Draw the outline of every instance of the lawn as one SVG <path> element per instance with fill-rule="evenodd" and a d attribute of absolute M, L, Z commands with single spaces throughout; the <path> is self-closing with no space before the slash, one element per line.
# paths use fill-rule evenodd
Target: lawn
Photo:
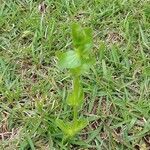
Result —
<path fill-rule="evenodd" d="M 150 0 L 45 0 L 45 8 L 39 10 L 40 0 L 1 0 L 0 3 L 0 150 L 88 150 L 125 150 L 129 149 L 142 150 L 150 150 Z M 55 54 L 60 51 L 65 52 L 73 49 L 73 45 L 71 33 L 71 27 L 72 23 L 77 23 L 84 27 L 88 27 L 92 29 L 93 33 L 93 44 L 92 54 L 96 61 L 89 71 L 83 75 L 81 81 L 83 85 L 85 94 L 84 103 L 80 112 L 80 116 L 84 116 L 89 122 L 88 126 L 81 131 L 75 136 L 64 143 L 62 142 L 63 134 L 56 124 L 56 119 L 59 118 L 68 121 L 72 118 L 71 108 L 66 103 L 66 97 L 71 87 L 72 79 L 67 69 L 61 70 L 58 66 L 58 60 Z"/>

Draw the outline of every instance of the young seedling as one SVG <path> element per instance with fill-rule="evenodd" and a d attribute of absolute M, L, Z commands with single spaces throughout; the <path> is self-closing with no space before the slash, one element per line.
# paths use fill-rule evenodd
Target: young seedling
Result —
<path fill-rule="evenodd" d="M 56 119 L 56 124 L 62 131 L 64 135 L 63 140 L 71 139 L 73 137 L 84 128 L 88 125 L 88 123 L 87 119 L 79 117 L 79 111 L 82 107 L 84 100 L 84 95 L 83 88 L 81 82 L 81 75 L 88 71 L 89 67 L 90 68 L 94 61 L 92 55 L 91 57 L 91 52 L 93 45 L 92 34 L 92 30 L 89 28 L 84 28 L 84 29 L 77 24 L 73 24 L 72 27 L 72 34 L 74 49 L 66 52 L 59 52 L 57 53 L 58 61 L 58 66 L 63 69 L 66 68 L 68 69 L 70 73 L 73 80 L 73 87 L 71 92 L 68 92 L 67 100 L 66 101 L 69 106 L 72 107 L 73 117 L 72 121 L 67 122 L 60 119 Z"/>

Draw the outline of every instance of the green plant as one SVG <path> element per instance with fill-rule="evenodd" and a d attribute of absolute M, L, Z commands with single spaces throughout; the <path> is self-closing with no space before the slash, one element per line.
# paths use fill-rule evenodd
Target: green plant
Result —
<path fill-rule="evenodd" d="M 57 118 L 56 122 L 57 126 L 61 129 L 64 135 L 63 141 L 64 140 L 71 138 L 77 134 L 80 131 L 87 126 L 88 122 L 86 118 L 81 118 L 79 115 L 79 111 L 82 107 L 84 100 L 84 94 L 82 85 L 81 80 L 81 75 L 83 75 L 90 67 L 93 64 L 94 60 L 91 55 L 91 50 L 93 45 L 92 34 L 92 30 L 89 28 L 84 28 L 84 29 L 77 24 L 73 24 L 72 27 L 72 34 L 74 49 L 74 51 L 72 50 L 65 52 L 58 52 L 57 54 L 59 67 L 63 69 L 65 68 L 69 69 L 71 76 L 73 79 L 73 86 L 72 91 L 68 93 L 67 99 L 66 101 L 69 106 L 72 107 L 73 115 L 73 119 L 71 122 L 67 122 Z"/>

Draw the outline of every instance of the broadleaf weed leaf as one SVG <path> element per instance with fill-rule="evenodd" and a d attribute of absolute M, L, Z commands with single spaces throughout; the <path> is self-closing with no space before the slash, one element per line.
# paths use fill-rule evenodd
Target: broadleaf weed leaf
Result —
<path fill-rule="evenodd" d="M 73 43 L 76 50 L 77 51 L 81 54 L 79 55 L 82 55 L 83 58 L 85 54 L 86 57 L 89 53 L 90 55 L 91 50 L 93 46 L 92 32 L 93 31 L 89 28 L 82 29 L 78 24 L 73 24 L 72 27 L 72 31 Z"/>
<path fill-rule="evenodd" d="M 88 120 L 86 119 L 78 119 L 76 125 L 76 133 L 85 128 L 88 124 Z"/>
<path fill-rule="evenodd" d="M 64 53 L 62 52 L 57 53 L 58 61 L 58 66 L 61 68 L 70 68 L 68 69 L 73 68 L 75 68 L 80 66 L 81 64 L 80 56 L 74 51 L 69 51 Z"/>
<path fill-rule="evenodd" d="M 74 90 L 73 92 L 68 94 L 67 103 L 68 105 L 73 107 L 74 106 L 80 108 L 81 108 L 81 107 L 83 103 L 84 96 L 83 89 L 82 87 L 79 87 L 78 91 L 76 91 Z"/>
<path fill-rule="evenodd" d="M 88 123 L 87 119 L 78 119 L 75 123 L 73 122 L 70 123 L 71 128 L 69 129 L 71 129 L 70 132 L 71 133 L 70 136 L 74 136 L 78 133 L 88 125 Z"/>
<path fill-rule="evenodd" d="M 57 119 L 56 121 L 56 125 L 61 129 L 63 133 L 65 138 L 72 138 L 74 136 L 88 125 L 88 123 L 87 119 L 79 119 L 75 122 L 65 122 L 64 124 L 64 121 L 60 119 Z"/>
<path fill-rule="evenodd" d="M 64 121 L 60 119 L 56 119 L 56 123 L 57 127 L 58 127 L 63 131 L 61 132 L 66 133 L 67 132 L 66 123 L 64 123 Z"/>
<path fill-rule="evenodd" d="M 96 60 L 95 61 L 94 57 L 89 57 L 91 58 L 83 59 L 82 58 L 82 62 L 80 66 L 75 68 L 70 69 L 71 74 L 74 75 L 78 76 L 83 75 L 88 72 L 88 71 L 95 62 Z"/>

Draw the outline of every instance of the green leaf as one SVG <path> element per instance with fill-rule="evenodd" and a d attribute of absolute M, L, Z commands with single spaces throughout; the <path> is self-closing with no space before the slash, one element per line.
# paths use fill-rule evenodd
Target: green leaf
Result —
<path fill-rule="evenodd" d="M 88 123 L 87 119 L 78 119 L 75 125 L 74 124 L 75 128 L 74 129 L 76 133 L 80 131 L 85 128 L 88 124 Z"/>
<path fill-rule="evenodd" d="M 74 76 L 73 81 L 73 88 L 72 93 L 68 95 L 67 102 L 68 105 L 72 106 L 81 107 L 83 102 L 84 97 L 83 88 L 80 82 L 80 77 L 76 76 Z"/>
<path fill-rule="evenodd" d="M 96 60 L 95 61 L 94 57 L 89 57 L 91 58 L 83 59 L 82 61 L 82 65 L 81 65 L 78 67 L 70 69 L 71 74 L 73 75 L 80 76 L 81 74 L 85 74 L 87 71 L 88 73 L 88 71 L 95 62 Z"/>
<path fill-rule="evenodd" d="M 85 119 L 78 119 L 75 123 L 74 121 L 72 122 L 68 122 L 64 123 L 64 121 L 60 119 L 57 119 L 56 121 L 56 125 L 61 129 L 64 134 L 65 137 L 70 138 L 74 136 L 88 125 L 88 121 Z"/>
<path fill-rule="evenodd" d="M 80 86 L 79 85 L 78 89 L 74 89 L 73 92 L 68 95 L 67 99 L 67 103 L 68 105 L 74 107 L 72 106 L 81 107 L 82 106 L 84 98 L 83 88 Z"/>
<path fill-rule="evenodd" d="M 89 69 L 90 68 L 89 64 L 84 64 L 86 63 L 83 64 L 80 66 L 76 68 L 71 69 L 70 71 L 72 75 L 80 76 L 82 74 L 86 73 Z"/>
<path fill-rule="evenodd" d="M 68 123 L 69 127 L 68 125 L 69 129 L 68 127 L 68 134 L 67 132 L 68 136 L 73 137 L 74 136 L 88 125 L 88 121 L 85 119 L 79 119 L 75 122 Z"/>
<path fill-rule="evenodd" d="M 61 53 L 63 52 L 59 52 L 57 53 L 58 61 L 58 65 L 62 68 L 75 68 L 80 66 L 81 64 L 80 56 L 74 51 L 67 51 L 69 52 Z"/>
<path fill-rule="evenodd" d="M 73 43 L 75 48 L 80 54 L 80 55 L 84 57 L 84 55 L 88 55 L 90 52 L 93 46 L 92 32 L 93 31 L 89 28 L 82 29 L 80 25 L 76 24 L 73 24 L 72 27 L 72 31 Z"/>
<path fill-rule="evenodd" d="M 66 123 L 64 123 L 64 121 L 60 119 L 56 119 L 56 125 L 61 129 L 63 133 L 67 134 L 67 132 L 68 128 Z"/>
<path fill-rule="evenodd" d="M 83 38 L 84 34 L 84 33 L 80 25 L 78 24 L 73 24 L 72 27 L 72 34 L 74 46 L 77 48 L 81 45 L 80 44 L 84 37 Z"/>
<path fill-rule="evenodd" d="M 93 48 L 93 43 L 92 32 L 91 28 L 85 28 L 84 30 L 85 34 L 84 43 L 84 52 L 91 52 L 92 46 Z"/>

